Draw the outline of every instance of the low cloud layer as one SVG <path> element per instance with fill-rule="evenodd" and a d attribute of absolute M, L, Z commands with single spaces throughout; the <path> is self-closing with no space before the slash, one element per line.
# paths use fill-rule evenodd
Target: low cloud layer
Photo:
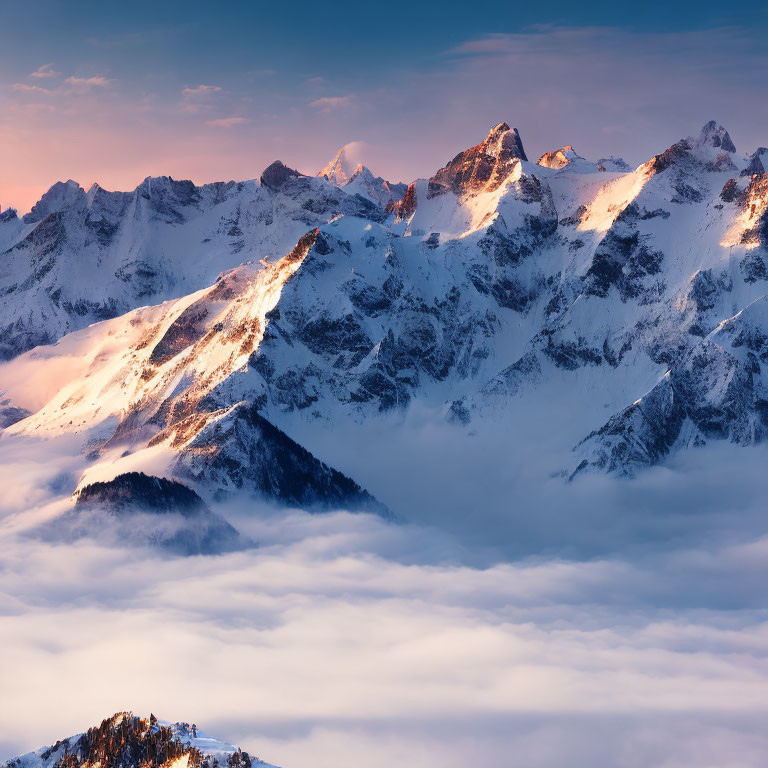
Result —
<path fill-rule="evenodd" d="M 0 671 L 4 693 L 0 706 L 0 754 L 9 757 L 85 728 L 113 711 L 128 708 L 170 719 L 186 719 L 285 768 L 408 765 L 418 768 L 502 765 L 513 755 L 520 764 L 544 768 L 672 766 L 757 766 L 768 748 L 763 726 L 768 698 L 768 625 L 763 588 L 768 574 L 768 539 L 764 511 L 766 450 L 719 446 L 691 453 L 685 463 L 649 473 L 634 482 L 597 479 L 574 485 L 540 486 L 534 459 L 529 483 L 514 472 L 494 488 L 487 481 L 506 462 L 490 460 L 497 448 L 490 440 L 463 458 L 467 472 L 489 487 L 470 509 L 448 501 L 455 487 L 432 486 L 433 509 L 405 474 L 397 485 L 411 499 L 408 520 L 394 525 L 372 516 L 341 513 L 314 516 L 241 503 L 216 508 L 260 547 L 219 557 L 169 558 L 147 550 L 106 548 L 86 539 L 67 546 L 41 542 L 21 528 L 26 515 L 49 515 L 52 484 L 15 511 L 7 504 L 0 544 Z M 420 453 L 426 491 L 444 465 L 444 477 L 459 472 L 460 456 L 447 467 L 446 435 L 417 421 L 399 460 L 384 461 L 387 444 L 368 455 L 375 484 Z M 26 457 L 21 450 L 13 473 L 23 482 Z M 63 472 L 64 446 L 49 470 Z M 505 488 L 518 489 L 502 514 Z M 524 522 L 542 514 L 541 526 Z"/>

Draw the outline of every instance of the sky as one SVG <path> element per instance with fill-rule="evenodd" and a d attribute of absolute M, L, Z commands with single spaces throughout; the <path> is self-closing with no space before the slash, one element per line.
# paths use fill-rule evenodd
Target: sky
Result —
<path fill-rule="evenodd" d="M 713 118 L 724 124 L 744 152 L 768 141 L 764 126 L 768 113 L 767 54 L 761 41 L 768 29 L 768 7 L 758 1 L 733 4 L 712 1 L 632 4 L 552 2 L 543 14 L 539 4 L 473 2 L 471 12 L 460 2 L 414 2 L 401 12 L 361 3 L 163 2 L 110 3 L 2 0 L 0 32 L 0 205 L 26 211 L 54 181 L 72 178 L 87 187 L 95 181 L 109 189 L 133 189 L 148 175 L 170 175 L 199 182 L 256 177 L 275 158 L 308 173 L 317 172 L 346 142 L 360 141 L 371 169 L 395 181 L 430 175 L 463 148 L 479 142 L 501 120 L 518 127 L 531 158 L 570 142 L 586 157 L 620 155 L 636 165 Z"/>

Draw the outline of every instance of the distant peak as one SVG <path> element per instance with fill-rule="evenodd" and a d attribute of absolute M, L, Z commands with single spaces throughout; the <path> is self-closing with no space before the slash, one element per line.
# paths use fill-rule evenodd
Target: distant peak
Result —
<path fill-rule="evenodd" d="M 77 205 L 85 201 L 86 193 L 76 181 L 70 180 L 63 182 L 57 182 L 50 188 L 24 217 L 25 223 L 33 223 L 41 220 L 50 214 L 59 212 Z"/>
<path fill-rule="evenodd" d="M 344 145 L 339 149 L 334 157 L 316 176 L 323 177 L 336 186 L 343 186 L 348 183 L 360 167 L 366 168 L 362 162 L 363 151 L 365 146 L 363 142 L 355 141 Z"/>
<path fill-rule="evenodd" d="M 742 171 L 740 175 L 744 176 L 761 175 L 766 173 L 766 166 L 768 166 L 768 149 L 764 147 L 759 147 L 750 157 L 747 165 Z"/>
<path fill-rule="evenodd" d="M 736 148 L 731 138 L 726 129 L 715 121 L 713 120 L 703 125 L 696 144 L 718 148 L 731 153 L 736 152 Z"/>
<path fill-rule="evenodd" d="M 351 181 L 357 178 L 361 178 L 369 183 L 375 181 L 375 177 L 371 171 L 368 167 L 362 164 L 358 164 L 348 180 Z"/>
<path fill-rule="evenodd" d="M 627 162 L 622 158 L 612 156 L 605 158 L 600 158 L 597 162 L 598 170 L 602 172 L 627 172 L 631 170 L 631 168 Z"/>
<path fill-rule="evenodd" d="M 561 148 L 544 154 L 538 159 L 538 165 L 555 170 L 560 169 L 577 159 L 583 159 L 573 149 L 572 145 L 566 145 Z"/>
<path fill-rule="evenodd" d="M 261 185 L 274 190 L 278 189 L 287 181 L 291 178 L 298 178 L 305 175 L 287 166 L 281 161 L 276 160 L 265 169 L 260 178 Z"/>

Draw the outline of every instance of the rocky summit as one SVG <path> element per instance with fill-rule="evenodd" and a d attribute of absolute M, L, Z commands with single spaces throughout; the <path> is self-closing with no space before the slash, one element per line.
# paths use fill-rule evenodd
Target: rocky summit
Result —
<path fill-rule="evenodd" d="M 153 714 L 146 718 L 139 717 L 130 712 L 119 712 L 83 733 L 59 740 L 51 745 L 9 760 L 4 764 L 4 768 L 254 768 L 276 768 L 238 748 L 211 737 L 199 730 L 196 724 L 161 722 Z"/>

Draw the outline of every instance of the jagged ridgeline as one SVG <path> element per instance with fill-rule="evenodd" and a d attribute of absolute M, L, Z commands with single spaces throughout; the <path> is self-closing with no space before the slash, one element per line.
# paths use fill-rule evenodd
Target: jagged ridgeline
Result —
<path fill-rule="evenodd" d="M 153 714 L 148 718 L 136 717 L 130 711 L 116 714 L 84 733 L 58 741 L 51 746 L 7 761 L 4 768 L 251 768 L 258 765 L 267 768 L 275 768 L 234 746 L 221 742 L 200 732 L 196 725 L 187 723 L 160 723 Z"/>
<path fill-rule="evenodd" d="M 768 323 L 764 310 L 768 288 L 768 149 L 740 155 L 726 129 L 712 122 L 632 170 L 620 157 L 585 159 L 570 144 L 529 161 L 518 131 L 503 122 L 432 175 L 406 185 L 383 180 L 363 165 L 358 145 L 348 145 L 315 177 L 275 161 L 258 180 L 196 186 L 166 178 L 148 179 L 130 194 L 82 189 L 73 182 L 55 185 L 26 217 L 5 216 L 0 223 L 2 352 L 0 418 L 7 440 L 79 436 L 84 446 L 77 491 L 137 470 L 183 484 L 208 503 L 247 494 L 278 504 L 316 509 L 350 508 L 389 512 L 352 479 L 361 465 L 330 467 L 323 454 L 329 440 L 345 440 L 346 429 L 375 421 L 396 429 L 410 405 L 422 403 L 462 433 L 505 422 L 515 403 L 538 403 L 547 391 L 546 409 L 560 415 L 556 436 L 574 449 L 563 476 L 596 471 L 628 475 L 665 460 L 673 452 L 720 439 L 748 445 L 768 435 Z"/>

